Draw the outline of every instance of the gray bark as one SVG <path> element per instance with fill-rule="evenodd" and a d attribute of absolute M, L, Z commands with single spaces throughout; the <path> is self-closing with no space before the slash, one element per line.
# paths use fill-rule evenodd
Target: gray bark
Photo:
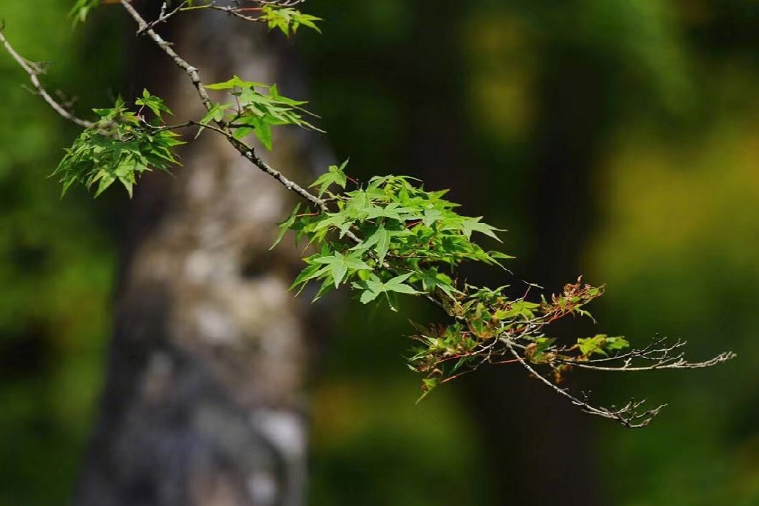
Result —
<path fill-rule="evenodd" d="M 306 476 L 307 398 L 305 385 L 314 348 L 307 301 L 295 299 L 287 289 L 294 275 L 298 252 L 286 246 L 268 251 L 276 233 L 275 223 L 287 214 L 293 200 L 276 182 L 248 163 L 221 138 L 207 132 L 180 152 L 183 164 L 174 177 L 153 173 L 138 185 L 128 226 L 120 284 L 115 303 L 115 322 L 100 418 L 84 466 L 75 499 L 76 506 L 302 505 Z M 163 36 L 175 43 L 174 48 L 199 69 L 205 83 L 227 80 L 233 73 L 250 80 L 289 85 L 284 56 L 263 29 L 217 13 L 186 15 Z M 204 112 L 185 76 L 172 68 L 172 62 L 143 41 L 134 50 L 132 72 L 135 93 L 144 87 L 166 98 L 178 121 L 200 118 Z M 288 129 L 275 133 L 275 152 L 263 154 L 270 163 L 297 179 L 296 167 L 324 166 L 327 161 L 311 137 Z"/>

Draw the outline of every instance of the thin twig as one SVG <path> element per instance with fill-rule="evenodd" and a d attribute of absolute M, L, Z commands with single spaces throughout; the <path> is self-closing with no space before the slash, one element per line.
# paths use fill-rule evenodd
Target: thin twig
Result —
<path fill-rule="evenodd" d="M 628 361 L 618 366 L 601 366 L 595 365 L 591 362 L 587 362 L 557 358 L 555 362 L 579 368 L 597 371 L 616 372 L 641 372 L 668 369 L 698 369 L 705 368 L 729 361 L 737 356 L 734 352 L 723 352 L 709 360 L 700 362 L 689 362 L 684 359 L 682 355 L 658 360 L 654 364 L 639 366 L 631 366 Z M 641 355 L 640 359 L 649 359 L 645 355 Z"/>
<path fill-rule="evenodd" d="M 11 56 L 24 70 L 28 74 L 35 91 L 40 96 L 62 117 L 84 128 L 90 128 L 94 126 L 94 123 L 80 118 L 70 112 L 50 95 L 43 86 L 38 77 L 44 72 L 39 67 L 24 58 L 14 50 L 4 35 L 4 22 L 0 28 L 0 39 L 6 50 Z"/>
<path fill-rule="evenodd" d="M 177 7 L 171 11 L 167 12 L 168 6 L 168 2 L 164 2 L 161 7 L 160 13 L 158 18 L 151 22 L 147 24 L 146 29 L 151 29 L 158 25 L 167 21 L 173 16 L 178 13 L 184 10 L 183 8 L 188 5 L 188 2 L 185 0 Z M 139 29 L 136 35 L 141 35 L 144 31 L 144 29 Z"/>
<path fill-rule="evenodd" d="M 188 7 L 182 9 L 183 12 L 197 10 L 209 9 L 223 12 L 243 20 L 251 22 L 257 22 L 261 20 L 259 18 L 246 15 L 242 13 L 240 7 L 221 6 L 212 3 L 208 4 Z"/>
<path fill-rule="evenodd" d="M 132 5 L 130 0 L 120 0 L 121 5 L 125 8 L 138 25 L 138 34 L 147 34 L 174 62 L 178 66 L 187 74 L 196 90 L 206 110 L 211 110 L 213 103 L 203 85 L 198 73 L 198 69 L 191 65 L 177 54 L 172 48 L 170 43 L 166 41 L 155 31 Z"/>
<path fill-rule="evenodd" d="M 568 399 L 575 405 L 579 407 L 584 411 L 590 414 L 618 421 L 624 426 L 630 428 L 641 428 L 647 426 L 666 404 L 661 405 L 655 408 L 641 412 L 637 409 L 646 401 L 631 401 L 620 409 L 597 407 L 571 394 L 565 389 L 559 387 L 541 375 L 515 350 L 511 343 L 506 342 L 506 346 L 511 353 L 520 364 L 537 379 L 560 395 Z"/>

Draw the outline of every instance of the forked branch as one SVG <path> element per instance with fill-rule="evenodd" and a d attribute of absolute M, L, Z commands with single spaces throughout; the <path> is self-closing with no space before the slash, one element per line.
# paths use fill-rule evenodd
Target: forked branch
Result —
<path fill-rule="evenodd" d="M 632 400 L 620 408 L 613 406 L 609 408 L 592 406 L 587 399 L 582 399 L 572 394 L 566 389 L 558 386 L 539 373 L 519 354 L 512 344 L 506 343 L 507 348 L 518 362 L 534 377 L 563 397 L 569 399 L 572 404 L 577 406 L 587 413 L 609 419 L 615 420 L 627 428 L 641 428 L 647 426 L 660 412 L 667 404 L 662 404 L 652 409 L 639 410 L 646 400 L 636 401 Z"/>

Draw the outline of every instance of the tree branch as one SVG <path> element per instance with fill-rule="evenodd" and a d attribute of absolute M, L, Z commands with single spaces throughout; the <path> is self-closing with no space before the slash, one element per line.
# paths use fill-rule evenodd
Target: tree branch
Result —
<path fill-rule="evenodd" d="M 471 352 L 445 356 L 435 364 L 431 374 L 444 374 L 436 367 L 444 362 L 474 357 L 480 359 L 473 369 L 485 363 L 520 363 L 531 375 L 587 413 L 615 420 L 629 428 L 645 427 L 665 405 L 647 410 L 640 409 L 645 401 L 631 401 L 621 408 L 596 407 L 589 403 L 586 396 L 578 397 L 541 375 L 532 364 L 550 366 L 558 377 L 564 368 L 573 367 L 601 371 L 647 371 L 661 369 L 692 369 L 709 367 L 735 358 L 734 352 L 724 352 L 708 361 L 691 363 L 686 361 L 682 353 L 674 353 L 686 343 L 679 341 L 670 346 L 663 345 L 664 339 L 656 340 L 643 349 L 600 359 L 590 358 L 590 351 L 576 357 L 562 353 L 576 350 L 577 345 L 570 347 L 541 349 L 539 359 L 529 349 L 536 346 L 536 338 L 545 337 L 540 329 L 557 319 L 576 312 L 586 314 L 580 307 L 602 293 L 600 289 L 580 288 L 579 278 L 577 284 L 565 289 L 564 299 L 554 297 L 544 315 L 527 319 L 517 316 L 500 322 L 500 330 L 485 336 L 472 331 L 479 337 L 493 340 L 477 346 Z M 205 8 L 227 12 L 250 22 L 258 19 L 241 14 L 242 7 L 220 7 L 212 2 L 206 5 L 191 7 L 185 2 L 169 12 L 167 2 L 163 3 L 158 18 L 148 23 L 129 0 L 114 0 L 122 5 L 138 25 L 137 35 L 147 35 L 190 79 L 204 108 L 210 112 L 217 106 L 211 99 L 196 68 L 183 58 L 153 28 L 181 11 Z M 191 121 L 176 125 L 152 125 L 142 120 L 146 127 L 159 131 L 195 127 L 206 128 L 225 137 L 238 152 L 260 170 L 276 180 L 289 191 L 298 195 L 322 213 L 329 213 L 329 200 L 322 199 L 289 179 L 258 156 L 254 148 L 236 137 L 234 133 L 235 124 L 222 119 L 209 124 Z M 49 95 L 38 79 L 44 69 L 20 56 L 7 41 L 0 25 L 0 41 L 15 60 L 28 74 L 36 91 L 61 116 L 86 129 L 101 125 L 78 118 Z M 422 292 L 424 297 L 457 320 L 469 322 L 448 308 L 442 294 Z M 260 0 L 252 0 L 261 5 L 290 6 L 304 1 L 299 0 L 268 2 Z M 388 272 L 397 274 L 398 266 L 372 256 Z M 343 234 L 357 245 L 363 241 L 354 233 L 355 228 Z M 493 361 L 511 353 L 515 359 Z M 455 375 L 442 380 L 446 382 L 459 375 Z M 526 295 L 512 302 L 526 300 Z M 585 302 L 573 301 L 578 297 Z"/>
<path fill-rule="evenodd" d="M 215 122 L 218 126 L 208 125 L 201 125 L 196 122 L 190 122 L 189 124 L 205 127 L 225 136 L 232 146 L 242 155 L 262 171 L 274 178 L 288 190 L 295 193 L 309 202 L 323 212 L 328 212 L 328 207 L 326 202 L 291 180 L 275 169 L 258 156 L 254 148 L 237 139 L 223 121 Z M 136 22 L 139 28 L 138 34 L 142 33 L 146 34 L 187 74 L 197 91 L 206 110 L 211 110 L 213 103 L 207 93 L 196 69 L 180 56 L 171 48 L 171 44 L 163 39 L 150 27 L 148 23 L 131 4 L 128 0 L 119 0 Z M 360 243 L 361 239 L 349 230 L 344 235 L 356 243 Z M 428 294 L 425 297 L 439 307 L 444 309 L 444 305 L 433 297 Z"/>
<path fill-rule="evenodd" d="M 254 148 L 235 138 L 225 123 L 221 121 L 216 123 L 218 127 L 195 124 L 215 131 L 225 136 L 233 147 L 258 168 L 278 181 L 287 189 L 299 195 L 322 211 L 327 211 L 328 209 L 325 201 L 319 198 L 286 177 L 280 172 L 274 169 L 257 155 Z M 172 49 L 171 44 L 158 35 L 149 24 L 131 4 L 128 0 L 120 0 L 120 2 L 138 25 L 139 29 L 138 34 L 143 33 L 150 37 L 174 62 L 178 66 L 186 73 L 196 89 L 201 101 L 206 109 L 211 111 L 213 104 L 199 76 L 197 69 L 181 57 Z M 360 242 L 359 238 L 350 233 L 349 237 L 353 240 Z"/>
<path fill-rule="evenodd" d="M 139 13 L 134 7 L 129 0 L 120 0 L 121 5 L 125 8 L 138 25 L 138 34 L 147 34 L 174 62 L 178 66 L 187 74 L 196 90 L 206 110 L 210 110 L 214 105 L 203 85 L 198 73 L 197 69 L 182 58 L 172 49 L 171 44 L 163 39 L 148 23 Z"/>
<path fill-rule="evenodd" d="M 168 6 L 168 2 L 164 2 L 161 7 L 160 13 L 158 18 L 151 22 L 147 24 L 144 29 L 139 29 L 136 35 L 141 35 L 145 30 L 154 28 L 156 26 L 167 21 L 173 16 L 179 12 L 186 10 L 190 10 L 193 8 L 185 8 L 187 1 L 185 0 L 177 7 L 171 11 L 167 12 Z"/>
<path fill-rule="evenodd" d="M 37 94 L 43 98 L 51 108 L 64 118 L 84 128 L 91 128 L 95 124 L 80 118 L 71 113 L 62 105 L 55 100 L 46 90 L 40 81 L 38 76 L 45 72 L 37 65 L 24 58 L 14 50 L 4 35 L 3 31 L 5 27 L 3 22 L 0 26 L 0 39 L 6 50 L 11 56 L 23 69 L 28 74 L 32 84 Z"/>
<path fill-rule="evenodd" d="M 666 338 L 658 338 L 643 349 L 634 349 L 625 353 L 608 357 L 586 360 L 570 359 L 559 355 L 551 362 L 589 370 L 609 372 L 641 372 L 668 369 L 698 369 L 705 368 L 729 361 L 737 356 L 734 352 L 723 352 L 709 360 L 698 362 L 690 362 L 685 359 L 684 353 L 672 353 L 687 345 L 685 341 L 678 340 L 673 345 L 664 345 Z M 648 365 L 635 365 L 641 361 L 649 361 Z M 619 365 L 598 365 L 601 364 L 615 364 Z"/>
<path fill-rule="evenodd" d="M 613 406 L 611 408 L 597 407 L 590 404 L 585 400 L 579 398 L 569 393 L 567 389 L 561 388 L 550 381 L 536 371 L 516 350 L 510 342 L 505 342 L 506 346 L 511 353 L 520 364 L 533 376 L 558 394 L 570 400 L 571 403 L 581 408 L 586 413 L 617 421 L 627 428 L 641 428 L 649 425 L 653 418 L 659 414 L 666 404 L 659 405 L 655 408 L 639 412 L 639 408 L 645 403 L 645 399 L 640 401 L 631 401 L 621 408 L 617 408 Z"/>
<path fill-rule="evenodd" d="M 221 6 L 211 3 L 204 5 L 187 7 L 182 9 L 182 11 L 186 11 L 206 9 L 214 10 L 226 13 L 233 16 L 245 21 L 256 22 L 260 19 L 250 16 L 246 15 L 241 12 L 239 7 Z"/>

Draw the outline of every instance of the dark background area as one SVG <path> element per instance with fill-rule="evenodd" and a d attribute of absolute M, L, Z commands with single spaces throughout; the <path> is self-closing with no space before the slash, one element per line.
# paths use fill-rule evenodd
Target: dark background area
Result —
<path fill-rule="evenodd" d="M 301 32 L 290 42 L 308 76 L 309 97 L 338 159 L 351 157 L 350 172 L 363 179 L 374 174 L 413 174 L 426 179 L 428 188 L 448 188 L 466 212 L 507 230 L 505 250 L 518 258 L 509 266 L 517 276 L 556 291 L 582 273 L 590 283 L 607 283 L 607 295 L 592 308 L 600 323 L 561 331 L 609 332 L 643 345 L 657 333 L 690 341 L 689 356 L 698 360 L 731 348 L 739 359 L 715 369 L 630 375 L 578 375 L 575 381 L 605 402 L 623 402 L 633 395 L 670 404 L 653 426 L 636 432 L 583 415 L 537 388 L 520 370 L 485 370 L 439 391 L 417 406 L 418 378 L 406 368 L 408 316 L 420 321 L 435 316 L 421 306 L 400 316 L 345 300 L 333 316 L 337 328 L 313 388 L 310 503 L 378 505 L 477 504 L 539 504 L 556 482 L 577 487 L 555 491 L 568 498 L 578 493 L 612 505 L 751 505 L 759 503 L 759 392 L 756 373 L 759 216 L 759 3 L 748 0 L 683 0 L 471 1 L 465 2 L 311 0 L 304 9 L 325 19 L 323 35 Z M 60 200 L 57 181 L 47 178 L 76 132 L 20 86 L 27 78 L 8 57 L 0 57 L 0 388 L 0 505 L 64 504 L 71 494 L 101 388 L 125 196 L 114 190 L 95 201 L 79 190 Z M 102 7 L 85 29 L 70 30 L 67 0 L 38 0 L 33 8 L 23 2 L 0 0 L 7 36 L 29 58 L 52 61 L 50 83 L 80 97 L 79 110 L 111 103 L 125 77 L 121 20 L 117 7 Z M 498 275 L 491 284 L 515 281 Z"/>

